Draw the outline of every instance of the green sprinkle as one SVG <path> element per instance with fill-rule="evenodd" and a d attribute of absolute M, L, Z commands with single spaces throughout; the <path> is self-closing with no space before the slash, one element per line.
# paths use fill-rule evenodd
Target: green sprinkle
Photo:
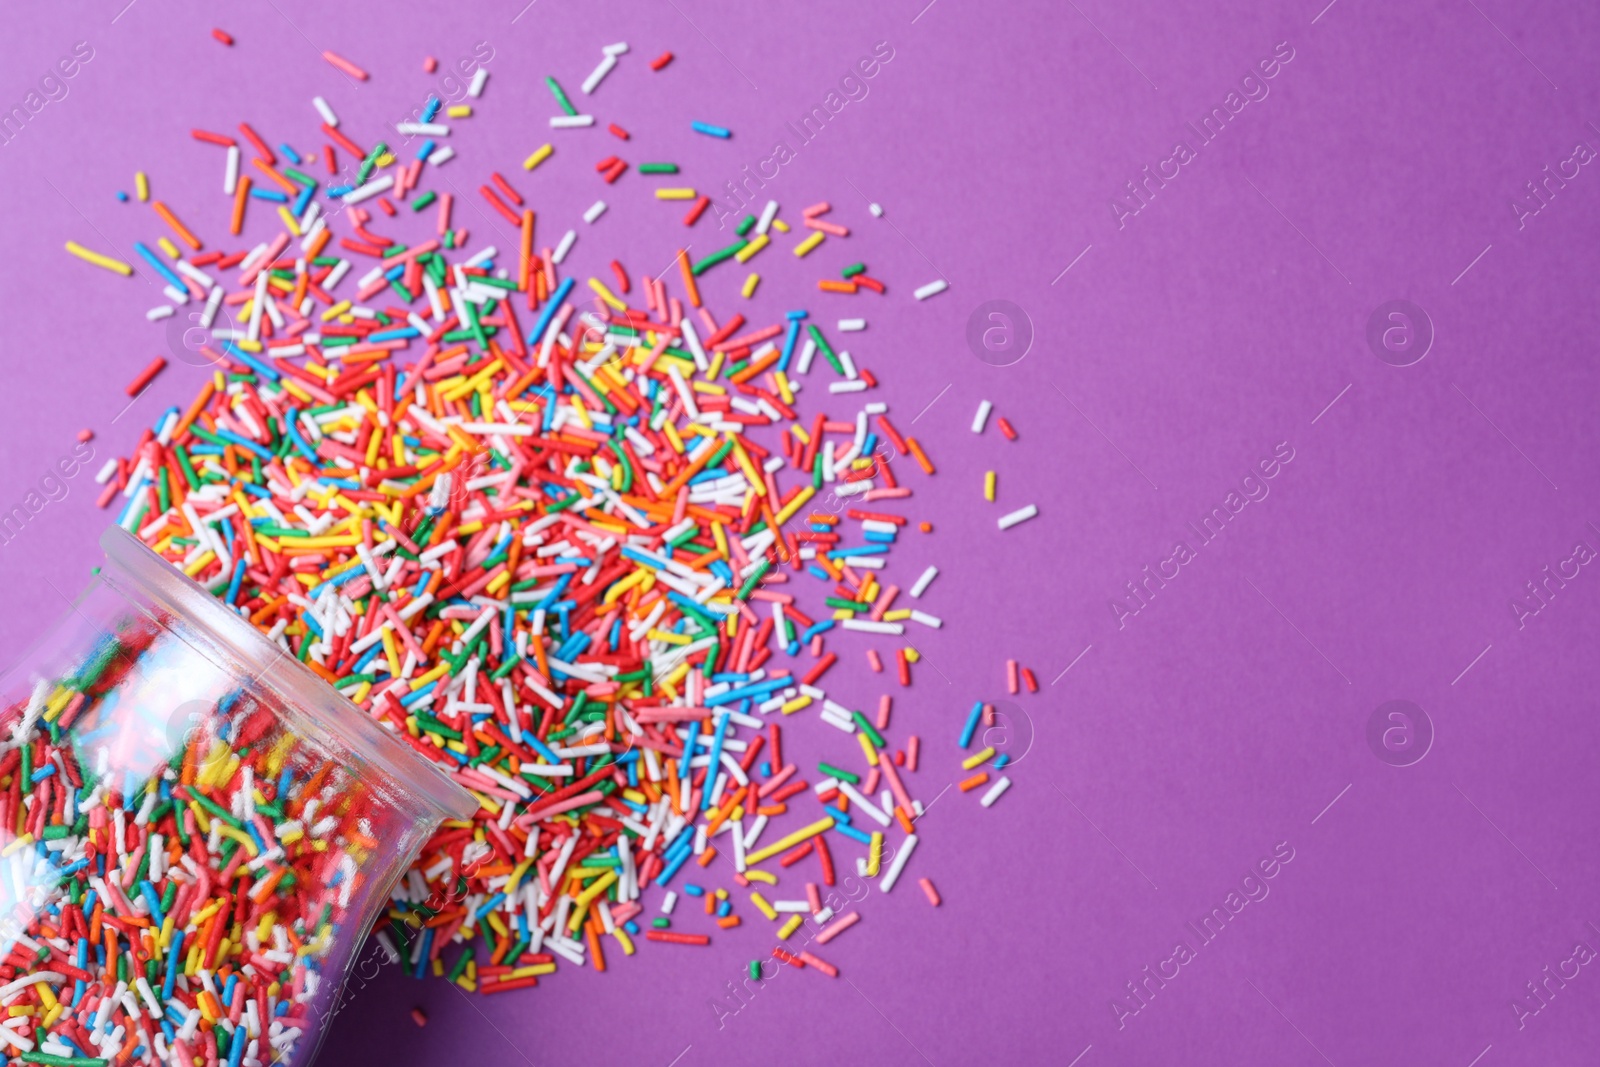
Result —
<path fill-rule="evenodd" d="M 545 82 L 559 104 L 568 116 L 577 116 L 578 112 L 562 88 L 553 76 L 546 76 Z"/>
<path fill-rule="evenodd" d="M 859 711 L 852 711 L 852 717 L 859 729 L 869 737 L 875 746 L 881 749 L 887 747 L 887 741 Z"/>
<path fill-rule="evenodd" d="M 817 766 L 820 772 L 835 778 L 857 785 L 861 780 L 860 776 L 825 762 L 819 762 Z"/>
<path fill-rule="evenodd" d="M 746 246 L 748 242 L 741 238 L 734 243 L 710 254 L 691 266 L 691 274 L 697 276 L 712 266 L 731 258 Z M 841 367 L 840 374 L 844 373 Z"/>

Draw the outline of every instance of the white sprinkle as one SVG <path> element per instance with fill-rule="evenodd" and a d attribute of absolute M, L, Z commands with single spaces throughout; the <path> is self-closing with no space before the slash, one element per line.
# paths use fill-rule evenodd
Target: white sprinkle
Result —
<path fill-rule="evenodd" d="M 837 394 L 864 391 L 867 387 L 867 383 L 862 379 L 835 382 L 830 384 L 829 389 L 830 393 Z"/>
<path fill-rule="evenodd" d="M 161 320 L 169 317 L 173 315 L 175 309 L 169 305 L 162 305 L 150 309 L 146 314 L 147 320 L 152 322 Z"/>
<path fill-rule="evenodd" d="M 487 80 L 488 72 L 486 67 L 479 67 L 475 72 L 471 83 L 468 89 L 468 96 L 475 98 L 480 97 Z"/>
<path fill-rule="evenodd" d="M 912 610 L 910 617 L 913 621 L 928 627 L 937 629 L 942 627 L 942 619 L 925 613 L 918 610 Z"/>
<path fill-rule="evenodd" d="M 568 230 L 552 255 L 552 263 L 561 264 L 577 239 L 576 230 Z"/>
<path fill-rule="evenodd" d="M 592 94 L 606 76 L 615 66 L 617 61 L 615 55 L 607 52 L 600 62 L 582 84 L 581 91 L 586 95 Z"/>
<path fill-rule="evenodd" d="M 915 290 L 913 294 L 917 300 L 924 300 L 943 291 L 948 288 L 948 282 L 943 279 L 938 279 Z"/>
<path fill-rule="evenodd" d="M 920 598 L 939 572 L 937 567 L 930 564 L 910 589 L 910 597 L 915 598 Z"/>
<path fill-rule="evenodd" d="M 241 154 L 238 146 L 234 145 L 228 147 L 227 154 L 224 187 L 224 194 L 230 196 L 234 195 L 237 185 Z"/>
<path fill-rule="evenodd" d="M 852 319 L 841 319 L 838 323 L 838 329 L 842 332 L 856 332 L 866 329 L 866 320 L 862 318 L 854 318 Z"/>
<path fill-rule="evenodd" d="M 880 882 L 880 891 L 885 892 L 892 890 L 918 842 L 918 838 L 914 833 L 906 837 Z"/>
<path fill-rule="evenodd" d="M 629 45 L 625 42 L 619 42 L 603 47 L 602 51 L 607 55 L 614 56 L 625 54 L 629 51 Z"/>
<path fill-rule="evenodd" d="M 593 125 L 595 121 L 593 115 L 581 115 L 569 116 L 564 115 L 550 117 L 550 127 L 558 129 L 587 127 Z"/>
<path fill-rule="evenodd" d="M 778 210 L 778 202 L 774 200 L 769 200 L 760 217 L 755 228 L 757 233 L 766 234 Z"/>
<path fill-rule="evenodd" d="M 383 176 L 367 183 L 343 195 L 342 201 L 347 204 L 354 204 L 359 203 L 392 188 L 394 181 L 393 176 Z"/>
<path fill-rule="evenodd" d="M 987 400 L 982 400 L 978 408 L 971 427 L 973 433 L 978 434 L 983 432 L 992 409 L 992 404 Z"/>
<path fill-rule="evenodd" d="M 607 204 L 603 201 L 597 201 L 584 213 L 583 218 L 586 223 L 594 223 L 607 209 Z"/>
<path fill-rule="evenodd" d="M 1038 512 L 1036 505 L 1031 504 L 1005 515 L 998 520 L 998 526 L 1002 531 L 1037 516 Z"/>
<path fill-rule="evenodd" d="M 432 166 L 440 166 L 454 157 L 455 151 L 452 147 L 446 146 L 433 151 L 429 156 L 428 161 Z"/>
<path fill-rule="evenodd" d="M 330 128 L 337 128 L 339 124 L 339 119 L 324 98 L 318 96 L 313 98 L 313 105 Z"/>
<path fill-rule="evenodd" d="M 440 136 L 449 136 L 450 128 L 441 123 L 401 122 L 396 125 L 396 132 L 403 135 Z"/>
<path fill-rule="evenodd" d="M 845 619 L 840 622 L 841 628 L 855 631 L 884 634 L 902 634 L 904 630 L 903 624 L 892 622 L 884 622 L 860 619 Z"/>
<path fill-rule="evenodd" d="M 980 800 L 981 805 L 986 808 L 990 807 L 1011 785 L 1010 779 L 1005 776 L 1001 776 L 989 789 Z"/>
<path fill-rule="evenodd" d="M 874 202 L 869 204 L 869 212 L 875 217 L 883 217 L 884 213 L 884 210 L 880 204 Z"/>

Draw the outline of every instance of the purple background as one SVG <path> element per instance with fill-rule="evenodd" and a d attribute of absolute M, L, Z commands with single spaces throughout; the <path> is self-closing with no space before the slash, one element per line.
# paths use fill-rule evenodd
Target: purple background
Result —
<path fill-rule="evenodd" d="M 958 776 L 957 724 L 972 700 L 1003 698 L 1006 656 L 1034 667 L 1044 691 L 1023 699 L 1013 790 L 990 811 L 953 789 L 932 808 L 901 891 L 859 904 L 865 922 L 826 949 L 842 978 L 785 972 L 720 1027 L 709 1004 L 772 939 L 758 918 L 701 950 L 651 944 L 601 975 L 568 967 L 533 991 L 486 999 L 386 974 L 356 991 L 324 1054 L 327 1063 L 869 1063 L 1564 1064 L 1590 1061 L 1600 1036 L 1600 973 L 1587 966 L 1520 1028 L 1511 1001 L 1582 941 L 1600 947 L 1595 773 L 1600 580 L 1588 566 L 1521 630 L 1508 602 L 1579 540 L 1600 548 L 1593 355 L 1600 174 L 1589 164 L 1520 229 L 1511 199 L 1581 142 L 1600 148 L 1600 8 L 1502 0 L 1129 3 L 819 2 L 789 8 L 718 0 L 606 3 L 489 3 L 372 5 L 373 14 L 295 0 L 239 5 L 120 0 L 12 13 L 0 51 L 0 102 L 8 107 L 80 39 L 95 56 L 0 155 L 6 241 L 0 338 L 9 404 L 0 432 L 0 503 L 9 509 L 89 425 L 99 460 L 125 450 L 166 405 L 189 399 L 205 372 L 177 362 L 124 414 L 123 386 L 166 342 L 141 316 L 159 294 L 68 258 L 64 239 L 120 253 L 166 232 L 146 208 L 113 200 L 145 168 L 158 195 L 210 241 L 227 235 L 220 152 L 187 136 L 248 120 L 271 140 L 311 147 L 316 92 L 367 142 L 439 83 L 420 68 L 493 45 L 489 88 L 447 168 L 475 246 L 515 247 L 472 190 L 494 167 L 531 197 L 551 242 L 598 196 L 613 209 L 582 235 L 571 266 L 582 276 L 612 256 L 667 266 L 683 206 L 650 202 L 636 174 L 605 188 L 590 165 L 620 147 L 601 131 L 548 131 L 547 72 L 574 91 L 611 41 L 633 45 L 591 107 L 634 132 L 626 157 L 678 159 L 690 184 L 713 189 L 768 148 L 879 40 L 896 56 L 769 188 L 788 216 L 825 197 L 855 233 L 802 263 L 768 253 L 753 313 L 732 293 L 744 272 L 720 270 L 706 284 L 713 308 L 764 321 L 801 301 L 823 320 L 863 313 L 871 327 L 848 344 L 941 467 L 935 479 L 905 474 L 936 534 L 908 539 L 889 572 L 904 585 L 932 560 L 944 571 L 922 606 L 945 617 L 908 694 L 896 693 L 895 737 L 923 734 L 923 765 L 910 786 L 925 801 Z M 0 616 L 0 641 L 19 649 L 84 581 L 104 519 L 84 473 L 0 553 L 12 610 Z M 1123 629 L 1107 603 L 1283 441 L 1294 462 Z M 1110 200 L 1283 41 L 1295 56 L 1219 137 L 1119 230 Z M 1281 841 L 1295 851 L 1269 889 L 1120 1028 L 1110 1003 Z M 1402 370 L 1379 362 L 1364 339 L 1372 310 L 1399 297 L 1425 308 L 1438 334 L 1426 359 Z M 963 340 L 969 313 L 987 299 L 1010 299 L 1030 316 L 1037 340 L 1016 366 L 986 367 Z M 1396 697 L 1422 705 L 1438 736 L 1420 764 L 1385 766 L 1364 739 L 1372 709 Z M 812 281 L 857 258 L 891 286 L 889 297 L 821 298 Z M 863 703 L 882 691 L 853 642 L 832 684 Z M 796 761 L 848 754 L 812 722 L 788 731 Z M 967 429 L 980 396 L 1021 430 L 1018 443 Z M 326 47 L 374 73 L 357 87 L 317 57 Z M 1032 500 L 1041 518 L 998 534 L 995 515 Z M 727 144 L 687 134 L 691 117 L 732 126 Z M 558 156 L 530 177 L 517 164 L 547 139 Z M 951 290 L 923 304 L 909 290 L 942 274 Z M 982 471 L 1000 471 L 1000 504 L 981 502 Z M 946 900 L 932 911 L 914 886 L 926 874 Z M 217 19 L 239 42 L 228 51 L 207 36 Z M 693 233 L 697 255 L 719 238 L 706 220 Z M 679 59 L 658 76 L 645 63 L 665 48 Z"/>

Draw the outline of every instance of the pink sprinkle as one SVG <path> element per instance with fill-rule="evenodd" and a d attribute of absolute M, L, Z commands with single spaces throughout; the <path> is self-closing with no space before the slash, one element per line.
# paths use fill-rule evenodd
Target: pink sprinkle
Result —
<path fill-rule="evenodd" d="M 838 973 L 837 968 L 808 952 L 803 951 L 798 955 L 801 960 L 830 977 L 837 977 Z"/>
<path fill-rule="evenodd" d="M 818 944 L 826 943 L 859 921 L 860 917 L 859 912 L 851 912 L 835 921 L 819 932 L 815 939 Z"/>
<path fill-rule="evenodd" d="M 331 51 L 323 51 L 323 56 L 328 62 L 350 76 L 362 81 L 368 80 L 369 74 L 345 58 Z"/>

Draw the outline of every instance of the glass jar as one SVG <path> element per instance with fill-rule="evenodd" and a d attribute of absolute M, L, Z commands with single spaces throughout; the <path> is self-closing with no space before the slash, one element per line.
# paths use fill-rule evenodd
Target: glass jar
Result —
<path fill-rule="evenodd" d="M 443 820 L 471 817 L 474 799 L 234 612 L 123 530 L 113 526 L 100 538 L 107 562 L 76 602 L 0 682 L 0 1051 L 37 1062 L 189 1064 L 309 1064 L 357 949 L 399 878 Z"/>

